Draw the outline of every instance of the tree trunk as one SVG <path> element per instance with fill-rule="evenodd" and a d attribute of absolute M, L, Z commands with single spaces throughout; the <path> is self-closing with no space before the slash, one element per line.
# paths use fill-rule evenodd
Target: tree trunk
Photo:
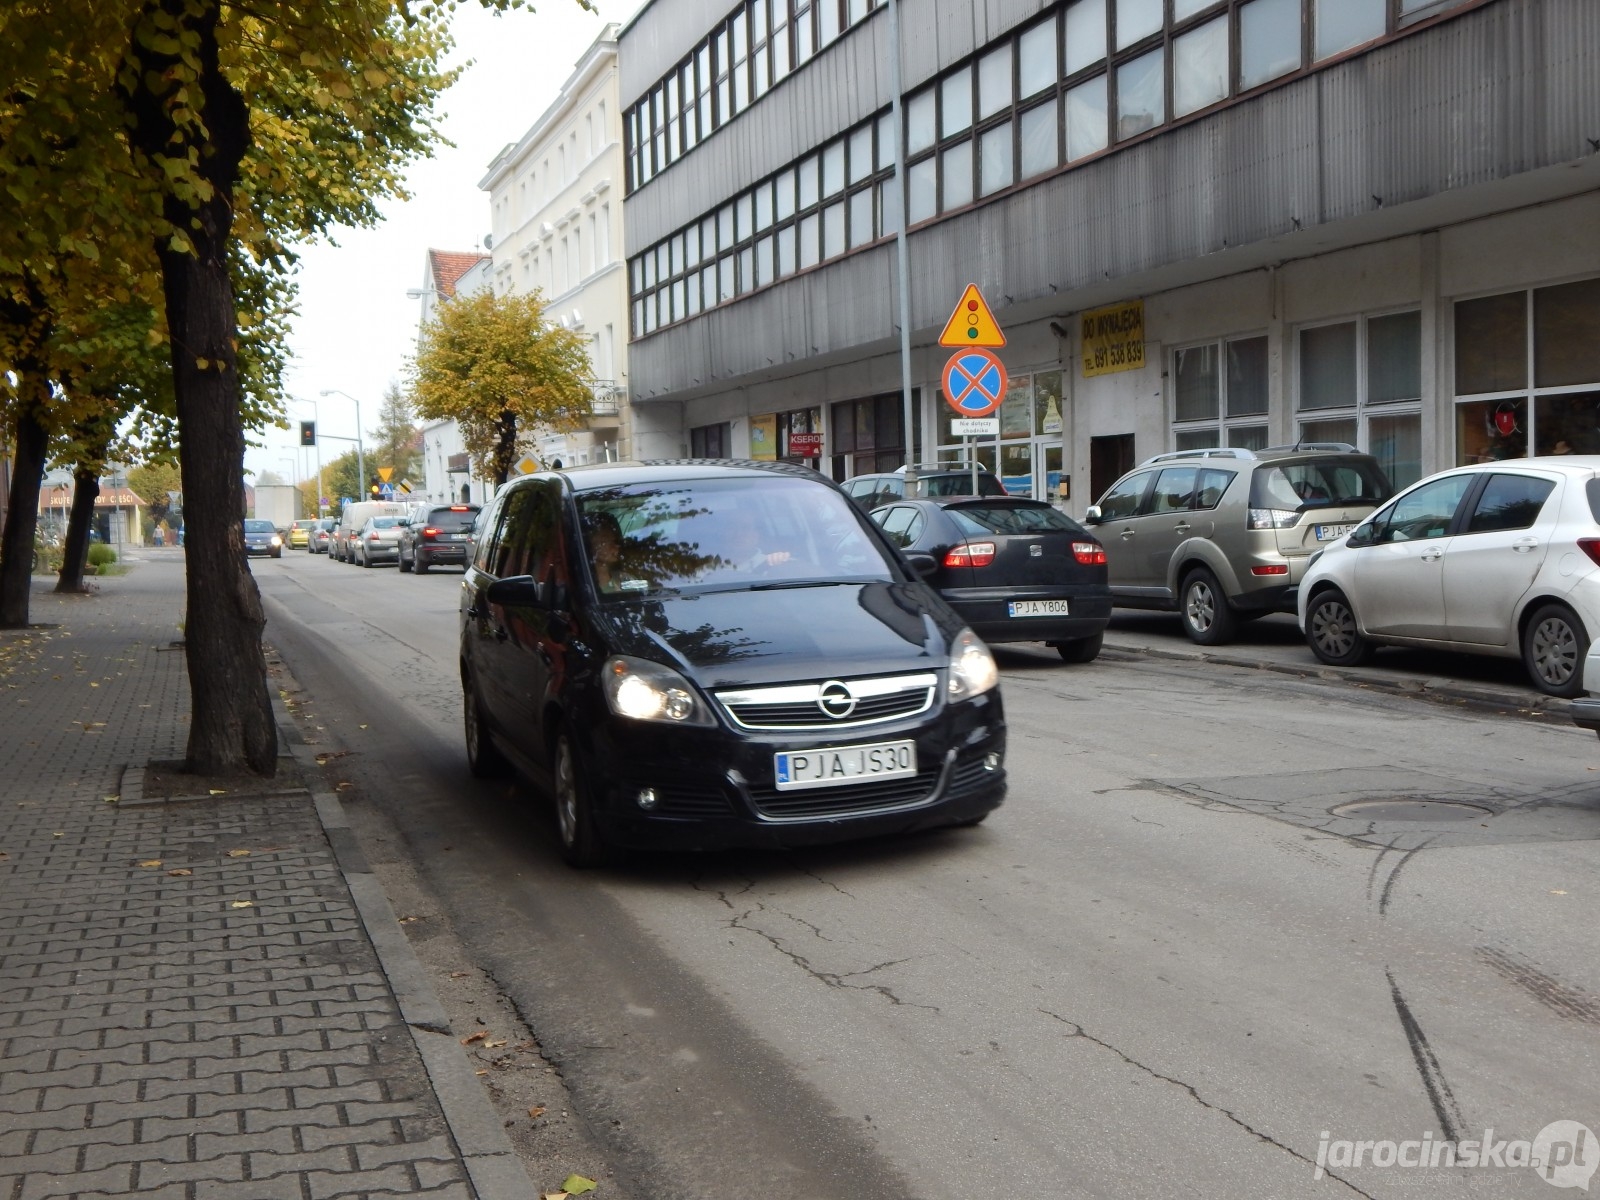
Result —
<path fill-rule="evenodd" d="M 507 481 L 514 460 L 517 430 L 515 414 L 509 409 L 503 409 L 497 423 L 499 432 L 493 456 L 493 471 L 496 490 Z"/>
<path fill-rule="evenodd" d="M 183 37 L 194 36 L 200 62 L 195 88 L 202 98 L 207 140 L 192 125 L 176 126 L 168 114 L 169 95 L 148 90 L 166 86 L 173 59 L 156 52 L 136 27 L 131 50 L 140 67 L 136 89 L 127 98 L 134 117 L 134 141 L 147 157 L 193 154 L 214 190 L 210 198 L 186 202 L 168 193 L 165 216 L 193 242 L 194 253 L 174 248 L 165 237 L 157 241 L 171 342 L 185 504 L 187 599 L 185 637 L 193 706 L 185 769 L 206 775 L 246 769 L 268 777 L 276 772 L 277 737 L 260 638 L 265 622 L 258 588 L 247 566 L 242 537 L 244 440 L 236 350 L 237 324 L 229 262 L 232 208 L 239 164 L 248 144 L 248 108 L 219 69 L 217 31 L 221 4 L 149 0 L 140 24 L 159 14 Z"/>
<path fill-rule="evenodd" d="M 40 490 L 45 467 L 49 433 L 42 419 L 50 393 L 49 383 L 40 375 L 30 373 L 22 378 L 21 387 L 25 393 L 18 412 L 14 441 L 14 455 L 5 526 L 0 536 L 0 628 L 26 628 L 29 623 L 31 579 Z"/>
<path fill-rule="evenodd" d="M 84 591 L 83 577 L 90 538 L 90 528 L 94 515 L 95 502 L 99 494 L 99 463 L 79 463 L 74 474 L 74 489 L 63 552 L 63 563 L 55 589 L 56 593 L 78 593 Z"/>

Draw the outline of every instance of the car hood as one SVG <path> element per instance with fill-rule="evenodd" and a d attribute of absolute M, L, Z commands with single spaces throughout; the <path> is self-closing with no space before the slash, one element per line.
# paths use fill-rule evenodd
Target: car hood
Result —
<path fill-rule="evenodd" d="M 668 596 L 603 605 L 601 618 L 611 627 L 615 651 L 672 665 L 706 688 L 717 688 L 943 668 L 948 660 L 948 646 L 962 623 L 930 587 L 922 583 L 870 582 Z"/>

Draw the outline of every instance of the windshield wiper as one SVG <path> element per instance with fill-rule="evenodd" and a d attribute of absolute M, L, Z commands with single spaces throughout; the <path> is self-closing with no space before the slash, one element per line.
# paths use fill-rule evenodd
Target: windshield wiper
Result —
<path fill-rule="evenodd" d="M 790 589 L 841 586 L 846 586 L 849 581 L 829 579 L 822 580 L 763 581 L 750 584 L 746 590 L 755 591 L 783 590 Z"/>

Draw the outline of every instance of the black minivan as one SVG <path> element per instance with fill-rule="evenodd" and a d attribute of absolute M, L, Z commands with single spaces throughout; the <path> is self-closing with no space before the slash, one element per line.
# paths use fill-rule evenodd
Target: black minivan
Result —
<path fill-rule="evenodd" d="M 730 846 L 790 847 L 980 821 L 1004 800 L 1005 725 L 995 662 L 987 648 L 919 575 L 934 564 L 901 555 L 835 485 L 806 468 L 774 463 L 675 461 L 597 465 L 522 477 L 503 487 L 486 510 L 463 587 L 460 654 L 468 760 L 474 774 L 489 776 L 512 766 L 554 794 L 563 855 L 575 867 L 597 864 L 619 849 L 705 849 Z"/>

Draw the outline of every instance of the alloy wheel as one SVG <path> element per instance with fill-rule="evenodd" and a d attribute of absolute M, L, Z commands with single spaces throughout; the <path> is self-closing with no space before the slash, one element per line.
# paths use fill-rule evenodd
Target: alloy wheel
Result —
<path fill-rule="evenodd" d="M 1318 648 L 1331 658 L 1342 658 L 1350 654 L 1355 645 L 1356 633 L 1353 613 L 1341 599 L 1331 598 L 1317 603 L 1310 617 L 1311 636 Z"/>
<path fill-rule="evenodd" d="M 1202 633 L 1208 631 L 1215 622 L 1217 600 L 1214 593 L 1205 581 L 1197 580 L 1192 582 L 1186 594 L 1186 611 L 1191 627 Z"/>

